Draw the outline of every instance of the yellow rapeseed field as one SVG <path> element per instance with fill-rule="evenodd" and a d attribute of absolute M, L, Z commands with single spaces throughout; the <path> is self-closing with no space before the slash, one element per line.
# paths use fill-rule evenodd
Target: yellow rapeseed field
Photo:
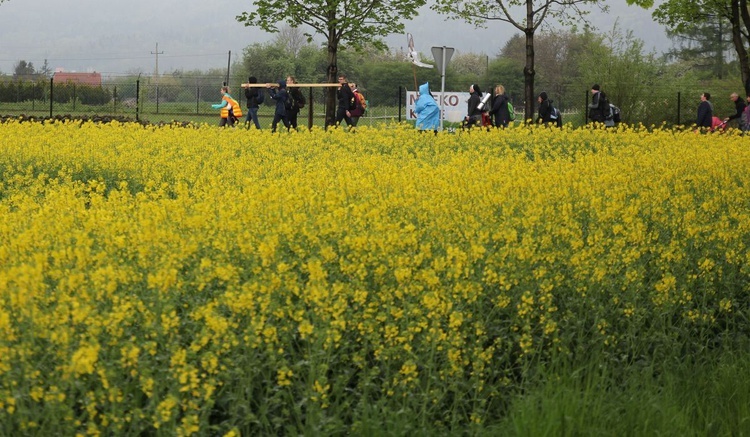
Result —
<path fill-rule="evenodd" d="M 312 432 L 340 427 L 356 434 L 363 405 L 422 412 L 419 418 L 435 425 L 480 424 L 497 419 L 499 405 L 530 363 L 556 356 L 597 353 L 625 356 L 747 324 L 750 242 L 750 139 L 733 133 L 700 135 L 687 131 L 622 127 L 618 130 L 525 127 L 451 134 L 419 133 L 407 126 L 275 134 L 213 127 L 144 127 L 138 124 L 10 123 L 0 125 L 0 417 L 1 435 L 249 435 Z"/>

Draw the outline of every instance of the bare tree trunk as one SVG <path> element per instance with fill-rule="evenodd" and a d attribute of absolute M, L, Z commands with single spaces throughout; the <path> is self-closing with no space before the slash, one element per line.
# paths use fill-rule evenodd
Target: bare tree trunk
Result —
<path fill-rule="evenodd" d="M 331 42 L 329 35 L 328 52 L 328 68 L 326 71 L 326 82 L 331 83 L 337 83 L 339 71 L 338 62 L 338 44 Z M 330 87 L 326 89 L 326 127 L 336 125 L 336 87 Z"/>
<path fill-rule="evenodd" d="M 750 41 L 750 14 L 746 0 L 739 0 L 739 10 L 743 25 L 744 25 L 744 32 L 742 30 L 738 24 L 737 36 L 735 36 L 734 24 L 732 27 L 733 38 L 738 55 L 741 71 L 743 83 L 747 95 L 750 95 L 750 61 L 742 37 L 744 33 L 745 38 Z"/>
<path fill-rule="evenodd" d="M 337 83 L 338 76 L 337 59 L 338 40 L 334 29 L 329 29 L 327 57 L 328 63 L 326 78 L 326 83 Z M 336 97 L 337 89 L 334 87 L 326 88 L 326 99 L 325 122 L 326 127 L 335 125 L 335 119 L 337 99 Z"/>
<path fill-rule="evenodd" d="M 525 34 L 526 40 L 526 62 L 524 68 L 524 93 L 525 97 L 524 116 L 524 122 L 529 119 L 533 119 L 535 98 L 534 91 L 535 66 L 534 39 L 535 28 L 533 26 L 534 21 L 533 2 L 530 0 L 526 0 L 527 14 Z"/>

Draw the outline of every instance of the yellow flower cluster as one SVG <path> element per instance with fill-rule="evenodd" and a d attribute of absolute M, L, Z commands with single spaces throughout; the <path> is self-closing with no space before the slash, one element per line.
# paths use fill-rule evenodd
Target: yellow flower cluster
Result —
<path fill-rule="evenodd" d="M 241 435 L 277 423 L 263 415 L 285 420 L 300 414 L 294 406 L 305 402 L 307 418 L 350 405 L 349 392 L 397 403 L 414 397 L 432 408 L 448 408 L 460 399 L 467 423 L 481 422 L 494 413 L 486 406 L 512 382 L 520 363 L 552 353 L 579 353 L 583 347 L 626 348 L 634 333 L 676 319 L 688 329 L 715 328 L 743 311 L 750 253 L 750 152 L 746 137 L 624 127 L 618 130 L 523 128 L 424 135 L 405 127 L 304 132 L 285 135 L 216 128 L 144 127 L 136 124 L 10 123 L 0 125 L 3 147 L 0 151 L 0 421 L 10 433 L 105 435 L 148 433 Z"/>

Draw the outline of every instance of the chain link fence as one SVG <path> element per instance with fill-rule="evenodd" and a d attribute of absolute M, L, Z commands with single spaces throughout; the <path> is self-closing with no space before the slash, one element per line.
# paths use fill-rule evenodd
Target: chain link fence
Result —
<path fill-rule="evenodd" d="M 113 117 L 151 123 L 185 122 L 219 124 L 219 112 L 210 106 L 221 101 L 220 86 L 198 84 L 191 86 L 144 83 L 139 79 L 131 83 L 110 84 L 91 86 L 70 83 L 60 84 L 51 79 L 47 82 L 9 81 L 0 83 L 0 114 L 6 116 L 31 116 L 40 118 L 61 116 L 80 117 Z M 652 126 L 690 125 L 694 122 L 701 93 L 709 91 L 712 95 L 715 115 L 724 118 L 735 113 L 734 103 L 728 97 L 735 91 L 744 99 L 743 90 L 727 88 L 685 91 L 666 86 L 651 87 L 623 87 L 611 90 L 603 89 L 612 103 L 622 109 L 622 122 Z M 375 125 L 406 120 L 406 87 L 395 86 L 392 95 L 373 95 L 362 89 L 368 103 L 367 110 L 358 125 Z M 548 90 L 537 88 L 536 92 L 545 91 L 563 114 L 564 122 L 579 125 L 586 123 L 587 106 L 590 100 L 590 90 L 580 84 L 559 86 Z M 298 116 L 298 126 L 325 126 L 326 88 L 302 86 L 301 90 L 308 102 Z M 258 112 L 262 129 L 270 128 L 274 112 L 274 102 L 267 97 Z M 230 94 L 240 102 L 245 113 L 247 107 L 244 91 L 239 85 L 231 87 Z M 519 120 L 523 119 L 524 100 L 522 96 L 510 95 Z"/>
<path fill-rule="evenodd" d="M 99 116 L 122 118 L 151 123 L 185 122 L 219 124 L 219 111 L 212 108 L 212 104 L 221 102 L 220 86 L 198 85 L 193 86 L 145 84 L 138 80 L 130 84 L 91 86 L 71 83 L 57 84 L 52 79 L 48 82 L 10 82 L 0 83 L 0 114 L 7 116 L 31 116 L 40 118 L 62 116 L 80 117 Z M 399 121 L 399 98 L 400 90 L 391 96 L 366 96 L 368 106 L 365 115 L 359 119 L 359 125 L 374 125 L 384 122 Z M 307 102 L 298 115 L 299 126 L 325 126 L 326 89 L 315 87 L 299 87 Z M 260 106 L 258 114 L 262 128 L 270 128 L 275 109 L 275 102 L 266 95 L 265 101 Z M 242 106 L 245 113 L 247 106 L 244 91 L 240 86 L 230 87 L 230 93 Z"/>

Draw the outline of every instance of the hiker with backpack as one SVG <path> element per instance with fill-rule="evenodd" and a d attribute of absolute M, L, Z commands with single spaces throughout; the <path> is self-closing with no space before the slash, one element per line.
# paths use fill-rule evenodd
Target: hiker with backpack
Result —
<path fill-rule="evenodd" d="M 551 123 L 558 127 L 562 127 L 561 115 L 558 109 L 554 107 L 553 102 L 548 96 L 546 92 L 541 92 L 537 99 L 539 104 L 538 115 L 536 123 L 546 125 Z"/>
<path fill-rule="evenodd" d="M 504 86 L 498 84 L 494 89 L 495 96 L 491 110 L 490 109 L 489 114 L 493 119 L 494 123 L 492 124 L 496 127 L 500 127 L 507 128 L 511 120 L 511 116 L 509 108 L 512 104 L 506 95 Z"/>
<path fill-rule="evenodd" d="M 290 126 L 287 111 L 287 103 L 289 100 L 289 95 L 286 88 L 287 88 L 286 81 L 280 79 L 277 89 L 268 84 L 270 98 L 276 102 L 274 116 L 272 124 L 272 132 L 275 133 L 278 122 L 281 121 L 289 131 Z"/>
<path fill-rule="evenodd" d="M 249 87 L 245 89 L 245 96 L 247 100 L 247 114 L 245 122 L 249 130 L 249 122 L 252 120 L 256 128 L 260 130 L 261 128 L 258 118 L 259 105 L 264 102 L 264 93 L 259 87 Z M 251 75 L 248 79 L 248 83 L 253 84 L 257 84 L 257 78 Z"/>
<path fill-rule="evenodd" d="M 287 117 L 292 128 L 297 129 L 298 125 L 297 120 L 301 109 L 306 104 L 305 99 L 298 86 L 289 86 L 297 83 L 295 76 L 288 76 L 286 80 L 288 88 L 289 99 L 288 99 L 286 107 L 287 111 Z"/>
<path fill-rule="evenodd" d="M 357 126 L 360 117 L 364 115 L 366 108 L 366 100 L 362 93 L 358 90 L 357 84 L 353 82 L 349 84 L 351 89 L 355 96 L 355 109 L 350 111 L 350 116 L 353 122 L 353 126 Z"/>
<path fill-rule="evenodd" d="M 241 106 L 229 93 L 229 87 L 224 85 L 221 89 L 222 98 L 222 102 L 218 104 L 213 104 L 211 108 L 220 109 L 220 115 L 221 119 L 219 125 L 221 127 L 227 126 L 233 127 L 235 123 L 242 114 Z"/>
<path fill-rule="evenodd" d="M 351 128 L 353 124 L 350 111 L 356 109 L 356 98 L 348 83 L 345 75 L 340 73 L 338 80 L 340 85 L 337 91 L 338 103 L 338 107 L 335 121 L 336 125 L 340 124 L 342 120 Z"/>
<path fill-rule="evenodd" d="M 591 89 L 592 97 L 592 102 L 588 105 L 589 111 L 588 117 L 591 122 L 603 123 L 608 127 L 614 127 L 616 123 L 612 120 L 610 104 L 605 93 L 601 90 L 600 85 L 594 84 Z"/>

